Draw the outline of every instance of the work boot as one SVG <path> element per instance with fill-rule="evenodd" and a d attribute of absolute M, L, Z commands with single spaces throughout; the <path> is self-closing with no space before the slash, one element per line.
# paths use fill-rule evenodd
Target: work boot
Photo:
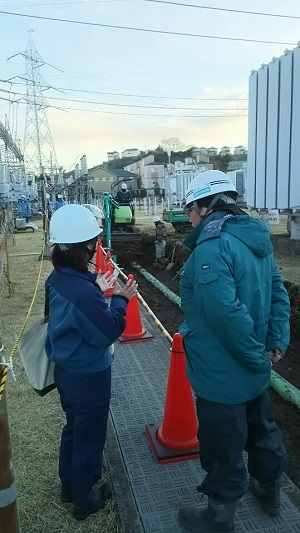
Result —
<path fill-rule="evenodd" d="M 261 502 L 262 506 L 266 513 L 272 516 L 280 516 L 280 491 L 282 484 L 283 474 L 275 481 L 270 483 L 259 483 L 255 478 L 250 477 L 249 487 L 251 491 L 257 498 Z"/>
<path fill-rule="evenodd" d="M 94 501 L 86 506 L 82 507 L 78 507 L 74 506 L 73 511 L 73 517 L 78 521 L 82 521 L 88 518 L 90 515 L 95 513 L 104 508 L 106 501 L 110 499 L 112 495 L 112 487 L 109 482 L 105 482 L 100 488 L 99 490 L 93 490 L 93 495 Z"/>
<path fill-rule="evenodd" d="M 239 500 L 231 502 L 222 502 L 215 499 L 208 499 L 208 507 L 204 510 L 200 510 L 187 507 L 182 507 L 177 514 L 181 525 L 185 527 L 189 531 L 196 533 L 234 533 L 234 517 L 239 501 Z"/>

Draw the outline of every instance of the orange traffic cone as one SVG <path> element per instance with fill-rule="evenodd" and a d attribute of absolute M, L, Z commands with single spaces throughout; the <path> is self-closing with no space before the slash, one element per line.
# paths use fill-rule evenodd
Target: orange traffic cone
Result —
<path fill-rule="evenodd" d="M 153 339 L 153 336 L 145 330 L 142 326 L 140 314 L 138 301 L 136 295 L 129 301 L 126 314 L 126 326 L 124 331 L 121 337 L 119 337 L 119 342 L 122 343 L 141 342 Z M 133 275 L 129 274 L 128 279 L 134 280 Z"/>
<path fill-rule="evenodd" d="M 112 275 L 114 271 L 114 265 L 113 267 L 111 256 L 111 254 L 108 250 L 106 257 L 105 272 L 110 272 Z M 103 294 L 105 298 L 109 298 L 112 296 L 116 281 L 115 281 L 112 287 L 106 290 Z"/>
<path fill-rule="evenodd" d="M 102 244 L 101 239 L 98 239 L 97 247 L 96 251 L 96 255 L 95 272 L 104 272 L 106 271 L 105 260 L 104 254 L 102 248 Z"/>
<path fill-rule="evenodd" d="M 179 333 L 175 333 L 173 339 L 169 372 L 164 417 L 161 425 L 150 424 L 146 426 L 146 434 L 155 457 L 159 463 L 165 463 L 181 461 L 194 458 L 199 456 L 199 442 L 197 436 L 197 431 L 198 427 L 194 402 L 190 385 L 187 378 L 185 366 L 186 360 L 181 337 Z"/>

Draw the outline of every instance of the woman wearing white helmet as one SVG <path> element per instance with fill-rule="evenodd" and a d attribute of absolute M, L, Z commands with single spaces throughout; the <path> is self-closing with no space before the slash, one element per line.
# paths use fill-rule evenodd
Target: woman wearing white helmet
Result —
<path fill-rule="evenodd" d="M 98 285 L 104 290 L 110 286 L 110 275 L 104 275 L 97 284 L 97 274 L 89 272 L 89 265 L 95 253 L 98 236 L 101 232 L 97 220 L 90 210 L 80 205 L 67 205 L 54 212 L 50 222 L 50 242 L 54 245 L 52 255 L 54 270 L 46 281 L 45 286 L 49 301 L 49 318 L 48 335 L 45 348 L 48 358 L 55 362 L 55 380 L 66 417 L 66 424 L 62 432 L 59 462 L 59 474 L 61 481 L 61 502 L 73 502 L 73 515 L 76 520 L 83 520 L 104 507 L 106 499 L 110 497 L 111 491 L 108 483 L 104 483 L 98 491 L 93 488 L 96 482 L 101 479 L 103 449 L 105 441 L 111 390 L 111 371 L 112 357 L 110 346 L 124 332 L 127 303 L 136 293 L 136 283 L 128 282 L 122 290 L 115 288 L 109 308 Z"/>
<path fill-rule="evenodd" d="M 183 242 L 193 250 L 184 267 L 180 283 L 181 305 L 185 318 L 179 329 L 183 338 L 187 359 L 187 376 L 196 395 L 197 414 L 199 423 L 200 459 L 206 474 L 198 490 L 208 496 L 208 506 L 204 511 L 183 506 L 179 512 L 180 522 L 188 531 L 206 533 L 218 532 L 233 533 L 235 510 L 246 489 L 247 475 L 242 454 L 245 448 L 248 452 L 248 468 L 251 478 L 250 487 L 260 500 L 266 512 L 274 516 L 280 514 L 280 490 L 282 474 L 286 461 L 286 452 L 281 439 L 281 434 L 271 415 L 268 393 L 272 364 L 279 362 L 289 343 L 289 298 L 275 263 L 269 229 L 265 223 L 246 214 L 236 205 L 237 191 L 227 175 L 219 171 L 207 171 L 195 177 L 188 188 L 186 208 L 194 228 Z"/>

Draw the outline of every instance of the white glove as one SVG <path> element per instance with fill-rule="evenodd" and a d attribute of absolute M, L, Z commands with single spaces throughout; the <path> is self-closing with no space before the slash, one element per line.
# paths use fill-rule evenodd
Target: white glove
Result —
<path fill-rule="evenodd" d="M 276 348 L 274 349 L 269 351 L 271 361 L 272 365 L 276 364 L 282 360 L 283 356 L 283 355 L 280 349 Z"/>
<path fill-rule="evenodd" d="M 115 280 L 114 273 L 107 272 L 103 274 L 98 274 L 96 281 L 96 282 L 99 286 L 102 292 L 104 292 L 109 289 L 115 286 Z"/>

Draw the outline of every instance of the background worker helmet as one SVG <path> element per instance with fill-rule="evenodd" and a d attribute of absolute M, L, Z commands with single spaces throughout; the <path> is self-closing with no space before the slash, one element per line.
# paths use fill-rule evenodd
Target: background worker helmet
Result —
<path fill-rule="evenodd" d="M 97 219 L 104 219 L 104 214 L 102 210 L 98 207 L 92 204 L 81 204 L 85 207 L 91 211 L 96 218 Z"/>
<path fill-rule="evenodd" d="M 22 194 L 21 197 L 21 199 L 25 199 L 26 201 L 26 195 Z"/>
<path fill-rule="evenodd" d="M 186 199 L 186 206 L 190 206 L 192 204 L 196 204 L 200 205 L 202 199 L 212 196 L 216 197 L 213 206 L 218 200 L 222 200 L 227 203 L 227 196 L 223 193 L 229 192 L 233 193 L 230 197 L 233 197 L 232 201 L 237 198 L 238 194 L 232 181 L 224 172 L 216 170 L 210 170 L 198 174 L 191 182 L 187 190 Z"/>
<path fill-rule="evenodd" d="M 75 204 L 70 204 L 62 207 L 53 213 L 50 223 L 50 231 L 49 242 L 55 244 L 72 244 L 84 242 L 91 240 L 99 235 L 104 230 L 100 228 L 96 219 L 92 212 L 84 206 Z"/>
<path fill-rule="evenodd" d="M 63 198 L 62 194 L 58 194 L 57 197 L 59 199 L 63 199 Z"/>
<path fill-rule="evenodd" d="M 46 193 L 46 200 L 50 200 L 50 194 L 48 193 Z"/>
<path fill-rule="evenodd" d="M 160 222 L 161 220 L 159 216 L 158 215 L 154 215 L 153 218 L 153 222 L 156 223 Z"/>
<path fill-rule="evenodd" d="M 126 183 L 122 183 L 121 188 L 123 191 L 126 191 L 127 189 L 128 188 Z"/>

